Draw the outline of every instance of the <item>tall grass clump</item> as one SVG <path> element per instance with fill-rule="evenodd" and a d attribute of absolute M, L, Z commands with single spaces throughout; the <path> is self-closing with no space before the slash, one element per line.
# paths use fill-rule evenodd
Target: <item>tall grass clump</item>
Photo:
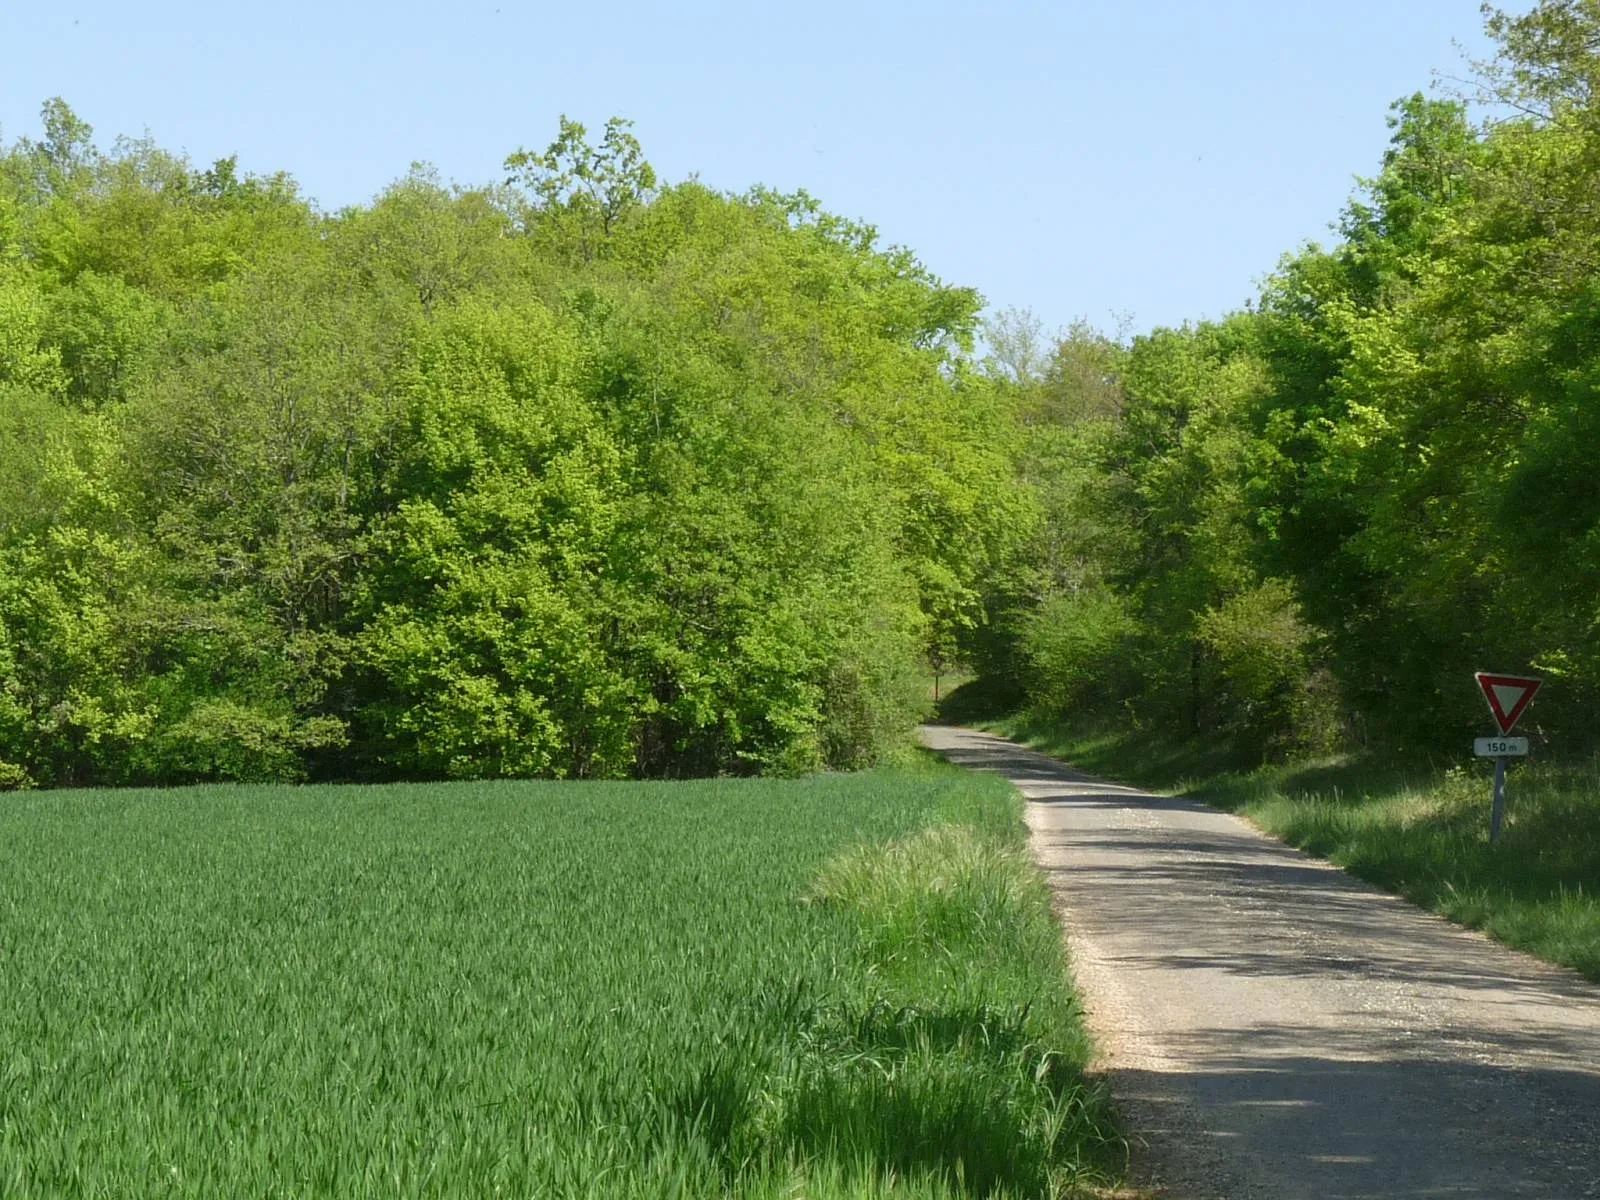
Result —
<path fill-rule="evenodd" d="M 812 1053 L 799 1055 L 789 1071 L 785 1132 L 804 1145 L 846 1144 L 909 1169 L 942 1161 L 977 1194 L 1064 1194 L 1106 1162 L 1115 1140 L 1108 1135 L 1106 1096 L 1081 1075 L 1089 1050 L 1065 971 L 1045 886 L 1015 837 L 964 824 L 939 824 L 882 844 L 857 847 L 828 861 L 812 886 L 810 899 L 847 917 L 856 927 L 860 952 L 878 991 L 867 1004 L 844 1004 L 811 1017 L 805 1036 Z"/>
<path fill-rule="evenodd" d="M 731 1040 L 679 1098 L 676 1111 L 709 1142 L 731 1180 L 752 1163 L 765 1163 L 767 1172 L 822 1162 L 866 1187 L 869 1178 L 906 1180 L 969 1197 L 1063 1196 L 1115 1174 L 1117 1144 L 1103 1087 L 1084 1078 L 1088 1045 L 1065 971 L 1047 892 L 1011 830 L 1010 799 L 988 832 L 974 825 L 938 823 L 886 841 L 854 845 L 823 863 L 804 898 L 848 935 L 852 955 L 826 989 L 768 990 L 759 1016 L 739 1023 L 745 1037 Z"/>
<path fill-rule="evenodd" d="M 814 900 L 844 909 L 858 921 L 864 941 L 883 962 L 921 962 L 932 952 L 962 948 L 981 955 L 995 948 L 1011 949 L 1030 934 L 1038 880 L 1021 850 L 965 825 L 937 825 L 887 844 L 857 847 L 828 862 L 810 891 Z"/>

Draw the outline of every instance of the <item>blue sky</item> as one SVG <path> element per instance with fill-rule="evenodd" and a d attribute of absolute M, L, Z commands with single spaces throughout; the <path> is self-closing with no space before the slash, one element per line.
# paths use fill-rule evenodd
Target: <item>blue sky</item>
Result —
<path fill-rule="evenodd" d="M 1461 50 L 1484 52 L 1477 0 L 1247 0 L 1027 3 L 716 3 L 547 5 L 485 0 L 451 4 L 302 2 L 250 5 L 0 0 L 0 44 L 8 47 L 0 89 L 0 137 L 36 135 L 39 103 L 60 94 L 95 127 L 99 140 L 144 133 L 202 163 L 236 152 L 247 171 L 288 170 L 325 209 L 366 200 L 420 159 L 464 184 L 498 179 L 504 157 L 520 145 L 542 150 L 563 111 L 597 131 L 613 113 L 632 118 L 649 159 L 669 181 L 695 174 L 714 187 L 803 186 L 833 210 L 877 224 L 886 240 L 909 245 L 946 280 L 979 288 L 993 307 L 1030 307 L 1051 328 L 1082 316 L 1104 327 L 1128 313 L 1134 330 L 1220 314 L 1243 304 L 1283 252 L 1327 234 L 1357 175 L 1374 171 L 1385 144 L 1388 103 L 1429 85 L 1434 69 L 1461 73 Z"/>

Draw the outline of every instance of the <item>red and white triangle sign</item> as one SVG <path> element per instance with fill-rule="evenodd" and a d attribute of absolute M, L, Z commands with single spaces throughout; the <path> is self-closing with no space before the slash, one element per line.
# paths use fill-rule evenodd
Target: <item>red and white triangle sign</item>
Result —
<path fill-rule="evenodd" d="M 1502 734 L 1509 735 L 1523 713 L 1527 708 L 1542 685 L 1542 680 L 1537 678 L 1492 674 L 1478 671 L 1475 676 Z"/>

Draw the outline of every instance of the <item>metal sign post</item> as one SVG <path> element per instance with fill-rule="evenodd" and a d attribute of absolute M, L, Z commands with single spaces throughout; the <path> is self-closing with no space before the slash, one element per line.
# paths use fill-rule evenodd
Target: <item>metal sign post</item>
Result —
<path fill-rule="evenodd" d="M 1490 842 L 1496 842 L 1499 837 L 1503 819 L 1505 796 L 1505 780 L 1507 759 L 1503 756 L 1497 756 L 1494 760 L 1495 767 L 1494 774 L 1490 837 Z"/>
<path fill-rule="evenodd" d="M 1492 757 L 1495 765 L 1491 814 L 1490 841 L 1495 843 L 1499 838 L 1504 818 L 1506 765 L 1509 757 L 1526 757 L 1529 751 L 1528 738 L 1509 736 L 1517 721 L 1529 705 L 1542 684 L 1542 680 L 1529 677 L 1499 675 L 1481 672 L 1475 675 L 1502 736 L 1475 739 L 1473 752 L 1480 757 Z"/>

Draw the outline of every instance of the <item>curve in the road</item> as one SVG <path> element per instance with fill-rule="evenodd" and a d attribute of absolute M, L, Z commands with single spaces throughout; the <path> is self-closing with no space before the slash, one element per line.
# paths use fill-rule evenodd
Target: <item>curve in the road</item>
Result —
<path fill-rule="evenodd" d="M 1095 779 L 997 737 L 952 727 L 926 727 L 924 742 L 956 764 L 1004 775 L 1024 792 L 1034 851 L 1053 888 L 1103 1066 L 1137 1141 L 1136 1176 L 1174 1200 L 1470 1197 L 1491 1200 L 1600 1197 L 1600 988 L 1416 908 L 1258 832 L 1246 822 L 1196 802 L 1158 797 Z"/>

